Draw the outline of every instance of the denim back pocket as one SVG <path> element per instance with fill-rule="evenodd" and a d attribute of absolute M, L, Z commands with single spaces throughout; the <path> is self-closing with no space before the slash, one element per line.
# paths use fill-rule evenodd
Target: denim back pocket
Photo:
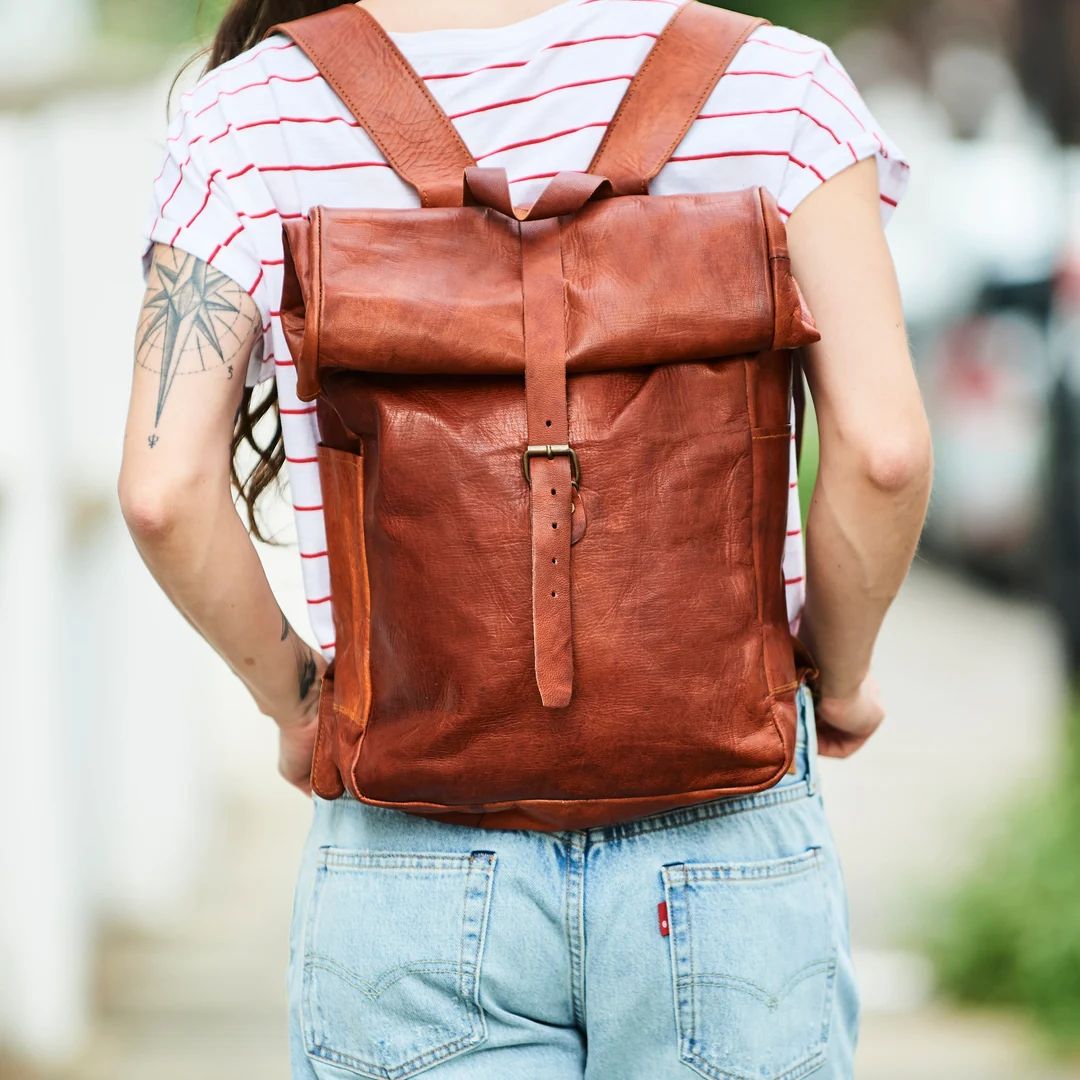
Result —
<path fill-rule="evenodd" d="M 668 912 L 680 1059 L 709 1080 L 796 1080 L 812 1073 L 825 1060 L 837 962 L 838 941 L 827 890 L 825 868 L 817 847 L 791 857 L 752 863 L 669 864 L 662 869 Z"/>
<path fill-rule="evenodd" d="M 474 1048 L 486 1038 L 486 1024 L 478 1001 L 479 979 L 495 861 L 494 852 L 419 854 L 351 851 L 329 848 L 322 851 L 305 931 L 302 1018 L 307 1055 L 373 1080 L 404 1080 L 444 1060 Z"/>

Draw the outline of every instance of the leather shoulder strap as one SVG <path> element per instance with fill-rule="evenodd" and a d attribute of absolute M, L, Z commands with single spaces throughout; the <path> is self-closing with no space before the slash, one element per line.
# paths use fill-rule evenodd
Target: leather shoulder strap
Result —
<path fill-rule="evenodd" d="M 423 81 L 376 20 L 360 6 L 350 3 L 270 28 L 269 34 L 280 32 L 291 38 L 305 53 L 362 126 L 397 173 L 418 191 L 423 206 L 453 206 L 462 204 L 464 168 L 476 164 L 450 120 L 435 101 Z"/>
<path fill-rule="evenodd" d="M 610 180 L 617 194 L 643 194 L 681 141 L 736 53 L 752 32 L 768 21 L 689 0 L 669 21 L 630 84 L 588 170 Z"/>

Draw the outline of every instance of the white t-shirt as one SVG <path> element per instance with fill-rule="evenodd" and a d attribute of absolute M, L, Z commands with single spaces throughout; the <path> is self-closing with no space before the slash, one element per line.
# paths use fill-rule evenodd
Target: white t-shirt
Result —
<path fill-rule="evenodd" d="M 174 246 L 210 263 L 252 295 L 263 317 L 264 339 L 251 361 L 246 381 L 277 380 L 287 466 L 309 612 L 316 640 L 328 656 L 334 651 L 332 602 L 316 455 L 318 436 L 314 407 L 295 396 L 295 372 L 278 318 L 282 279 L 281 220 L 304 217 L 314 206 L 403 208 L 418 205 L 417 195 L 395 173 L 300 49 L 276 35 L 204 76 L 182 100 L 168 131 L 166 158 L 154 186 L 145 240 Z M 670 0 L 567 0 L 531 18 L 498 28 L 439 30 L 391 35 L 451 119 L 478 164 L 506 168 L 516 204 L 532 201 L 556 171 L 586 169 L 631 79 L 678 4 Z M 858 159 L 877 158 L 883 220 L 887 220 L 907 186 L 908 166 L 899 149 L 882 131 L 830 48 L 790 29 L 764 26 L 749 37 L 650 191 L 659 195 L 765 186 L 786 216 L 817 186 Z M 793 447 L 788 535 L 784 559 L 789 616 L 797 621 L 804 598 L 804 562 Z"/>

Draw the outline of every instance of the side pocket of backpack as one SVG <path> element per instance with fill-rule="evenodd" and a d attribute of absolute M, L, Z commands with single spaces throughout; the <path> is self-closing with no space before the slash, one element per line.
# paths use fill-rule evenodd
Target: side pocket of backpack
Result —
<path fill-rule="evenodd" d="M 367 722 L 371 699 L 370 646 L 370 590 L 364 529 L 364 495 L 363 456 L 319 443 L 317 451 L 326 534 L 326 542 L 335 632 L 335 655 L 329 681 L 325 684 L 319 711 L 319 727 L 313 771 L 313 785 L 317 793 L 330 798 L 341 794 L 341 779 L 348 776 Z"/>
<path fill-rule="evenodd" d="M 754 501 L 754 554 L 758 593 L 758 615 L 764 637 L 764 657 L 770 692 L 791 699 L 796 685 L 791 641 L 788 627 L 783 559 L 788 510 L 791 440 L 791 426 L 784 425 L 776 428 L 752 428 Z"/>

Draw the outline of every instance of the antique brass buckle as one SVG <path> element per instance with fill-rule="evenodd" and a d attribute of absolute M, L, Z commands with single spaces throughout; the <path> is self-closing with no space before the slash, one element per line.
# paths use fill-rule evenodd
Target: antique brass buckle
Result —
<path fill-rule="evenodd" d="M 579 487 L 580 469 L 578 458 L 574 449 L 567 444 L 548 444 L 546 445 L 528 445 L 522 455 L 522 466 L 523 474 L 527 484 L 531 486 L 530 460 L 535 457 L 545 457 L 552 459 L 557 456 L 569 456 L 571 465 L 572 486 Z"/>

